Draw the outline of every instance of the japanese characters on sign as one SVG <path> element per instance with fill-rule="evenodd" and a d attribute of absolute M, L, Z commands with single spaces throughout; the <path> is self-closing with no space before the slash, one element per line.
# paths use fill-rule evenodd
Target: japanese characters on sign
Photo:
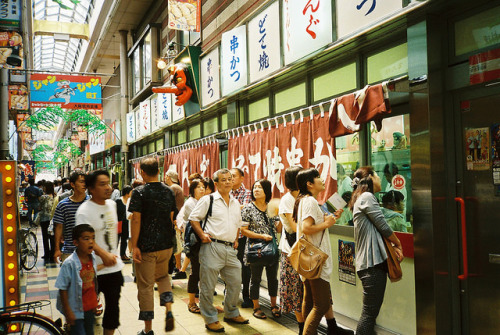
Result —
<path fill-rule="evenodd" d="M 151 116 L 150 99 L 146 99 L 140 103 L 139 111 L 140 117 L 140 124 L 139 122 L 141 136 L 145 136 L 151 133 Z"/>
<path fill-rule="evenodd" d="M 133 111 L 134 112 L 135 124 L 135 130 L 136 128 L 135 135 L 135 140 L 140 140 L 138 139 L 142 138 L 140 123 L 140 112 L 139 107 L 141 106 L 137 106 Z"/>
<path fill-rule="evenodd" d="M 88 135 L 90 156 L 91 155 L 101 152 L 105 150 L 105 134 L 99 135 L 95 133 L 89 133 Z"/>
<path fill-rule="evenodd" d="M 55 75 L 43 74 L 32 74 L 30 82 L 30 93 L 31 107 L 35 108 L 51 106 L 57 106 L 68 109 L 102 109 L 101 96 L 101 81 L 100 77 L 82 76 Z"/>
<path fill-rule="evenodd" d="M 21 0 L 0 0 L 0 27 L 19 27 L 21 19 Z"/>
<path fill-rule="evenodd" d="M 206 106 L 220 98 L 220 77 L 219 66 L 220 68 L 219 59 L 219 48 L 217 47 L 202 58 L 200 62 L 200 80 L 201 92 L 202 106 Z"/>
<path fill-rule="evenodd" d="M 172 122 L 175 122 L 181 120 L 185 117 L 185 113 L 184 106 L 177 106 L 173 101 L 172 106 Z"/>
<path fill-rule="evenodd" d="M 150 98 L 151 119 L 151 131 L 152 133 L 159 129 L 158 108 L 158 99 L 157 94 L 153 94 Z"/>
<path fill-rule="evenodd" d="M 372 24 L 378 20 L 402 8 L 402 1 L 398 0 L 387 0 L 383 1 L 369 0 L 357 0 L 353 1 L 336 1 L 337 23 L 337 29 L 338 39 L 346 36 Z"/>
<path fill-rule="evenodd" d="M 175 102 L 173 100 L 173 95 L 165 93 L 158 93 L 156 101 L 157 101 L 158 111 L 157 109 L 158 115 L 158 122 L 160 128 L 164 127 L 168 125 L 172 122 L 172 106 L 175 106 Z"/>
<path fill-rule="evenodd" d="M 221 45 L 222 64 L 221 65 L 222 87 L 222 95 L 224 96 L 244 87 L 247 83 L 247 54 L 246 31 L 246 26 L 242 25 L 227 32 L 222 34 Z"/>
<path fill-rule="evenodd" d="M 248 27 L 249 68 L 250 82 L 253 82 L 263 78 L 280 68 L 281 52 L 280 44 L 279 19 L 279 2 L 276 1 L 249 22 Z"/>
<path fill-rule="evenodd" d="M 302 1 L 288 0 L 284 0 L 282 12 L 284 55 L 285 64 L 289 64 L 327 45 L 332 42 L 332 1 L 320 0 L 307 0 Z M 351 1 L 344 2 L 351 4 Z M 338 1 L 337 4 L 344 1 Z"/>

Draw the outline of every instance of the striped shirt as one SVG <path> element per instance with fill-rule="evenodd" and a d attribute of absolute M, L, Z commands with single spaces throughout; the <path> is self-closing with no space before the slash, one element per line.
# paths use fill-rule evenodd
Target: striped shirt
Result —
<path fill-rule="evenodd" d="M 54 213 L 53 222 L 55 224 L 59 224 L 63 225 L 63 230 L 64 244 L 62 249 L 62 253 L 66 254 L 70 254 L 76 249 L 73 243 L 72 234 L 73 229 L 75 225 L 75 221 L 76 213 L 81 204 L 90 198 L 87 195 L 84 200 L 80 202 L 73 202 L 70 197 L 66 198 L 59 202 Z"/>
<path fill-rule="evenodd" d="M 230 193 L 241 205 L 245 205 L 251 202 L 251 191 L 245 188 L 243 184 L 243 182 L 239 188 L 235 190 L 231 190 Z"/>

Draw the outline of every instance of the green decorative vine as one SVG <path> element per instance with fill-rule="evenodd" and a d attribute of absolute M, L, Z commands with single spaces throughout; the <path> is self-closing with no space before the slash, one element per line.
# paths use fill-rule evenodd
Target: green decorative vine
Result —
<path fill-rule="evenodd" d="M 54 2 L 58 4 L 62 9 L 70 10 L 74 9 L 70 7 L 63 4 L 62 1 L 64 0 L 51 0 Z M 76 5 L 76 4 L 80 3 L 80 0 L 68 0 L 72 3 Z"/>
<path fill-rule="evenodd" d="M 58 168 L 67 164 L 71 161 L 83 153 L 75 144 L 70 141 L 66 139 L 60 139 L 57 144 L 55 148 L 53 148 L 48 145 L 39 145 L 32 152 L 33 158 L 36 162 L 36 166 L 37 170 L 52 169 Z"/>

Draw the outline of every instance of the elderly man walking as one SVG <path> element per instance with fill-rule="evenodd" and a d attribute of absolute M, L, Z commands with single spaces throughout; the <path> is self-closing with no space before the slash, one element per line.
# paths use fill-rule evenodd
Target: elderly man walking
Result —
<path fill-rule="evenodd" d="M 224 303 L 224 321 L 239 324 L 247 324 L 249 321 L 241 316 L 237 306 L 241 284 L 241 264 L 237 258 L 238 238 L 241 225 L 241 218 L 240 203 L 229 194 L 233 185 L 231 172 L 227 169 L 221 169 L 216 172 L 213 178 L 218 190 L 211 195 L 206 195 L 200 199 L 189 217 L 195 231 L 202 241 L 199 257 L 200 261 L 200 305 L 201 313 L 205 320 L 207 330 L 215 332 L 224 332 L 224 328 L 218 321 L 217 310 L 213 305 L 213 294 L 219 273 L 226 282 L 226 291 Z M 213 201 L 211 215 L 207 216 L 211 201 Z M 205 229 L 203 231 L 200 223 L 206 219 Z"/>

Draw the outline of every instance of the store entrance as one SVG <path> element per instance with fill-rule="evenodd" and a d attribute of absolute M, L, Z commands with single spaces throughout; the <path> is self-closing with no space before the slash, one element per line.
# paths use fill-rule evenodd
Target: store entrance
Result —
<path fill-rule="evenodd" d="M 500 185 L 493 185 L 496 183 L 500 184 L 500 152 L 496 151 L 500 146 L 500 88 L 494 87 L 468 91 L 457 96 L 457 106 L 460 110 L 454 114 L 458 116 L 455 124 L 457 184 L 456 197 L 458 225 L 459 269 L 461 312 L 460 318 L 456 323 L 461 324 L 462 334 L 496 334 L 500 328 L 500 277 Z M 464 222 L 466 234 L 466 244 L 461 233 Z M 495 165 L 498 173 L 494 176 Z"/>

